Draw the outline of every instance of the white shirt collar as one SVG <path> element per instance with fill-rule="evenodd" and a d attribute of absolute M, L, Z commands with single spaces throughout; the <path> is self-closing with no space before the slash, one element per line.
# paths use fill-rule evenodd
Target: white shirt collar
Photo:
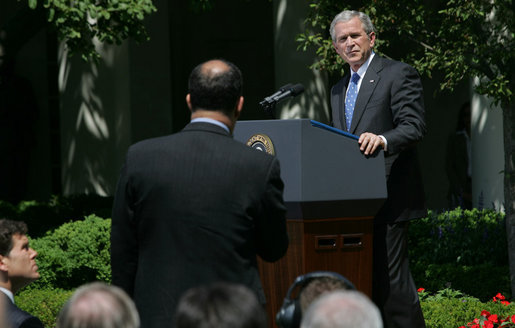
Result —
<path fill-rule="evenodd" d="M 360 77 L 357 86 L 359 92 L 359 90 L 363 80 L 363 78 L 369 66 L 369 65 L 375 54 L 373 50 L 371 53 L 371 54 L 365 63 L 359 68 L 357 72 L 352 71 L 352 68 L 351 71 L 351 77 L 353 73 L 357 73 Z"/>
<path fill-rule="evenodd" d="M 0 286 L 0 291 L 7 295 L 7 296 L 13 303 L 14 305 L 14 298 L 13 293 L 9 290 L 5 288 L 1 287 Z"/>
<path fill-rule="evenodd" d="M 192 119 L 190 123 L 194 123 L 201 122 L 213 124 L 221 127 L 225 130 L 230 133 L 230 131 L 228 127 L 223 123 L 219 121 L 210 118 L 202 117 Z"/>
<path fill-rule="evenodd" d="M 371 61 L 375 55 L 374 51 L 372 51 L 371 54 L 365 63 L 362 65 L 360 67 L 356 73 L 358 73 L 361 79 L 365 74 Z M 355 72 L 353 71 L 352 71 L 353 73 Z"/>

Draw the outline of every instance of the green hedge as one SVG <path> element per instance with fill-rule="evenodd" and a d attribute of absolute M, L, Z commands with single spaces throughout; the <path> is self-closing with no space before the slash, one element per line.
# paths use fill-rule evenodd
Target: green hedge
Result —
<path fill-rule="evenodd" d="M 458 208 L 451 211 L 440 213 L 430 211 L 427 218 L 411 221 L 409 235 L 409 251 L 411 271 L 417 286 L 434 292 L 449 287 L 486 301 L 500 292 L 507 297 L 511 296 L 508 261 L 506 232 L 504 214 L 491 210 L 462 210 Z"/>
<path fill-rule="evenodd" d="M 85 283 L 98 280 L 110 283 L 111 279 L 110 260 L 110 219 L 103 219 L 94 215 L 90 215 L 83 220 L 67 223 L 39 238 L 30 241 L 32 246 L 38 253 L 37 261 L 41 278 L 27 287 L 32 289 L 47 288 L 58 288 L 67 290 L 75 288 Z"/>
<path fill-rule="evenodd" d="M 29 290 L 24 290 L 15 296 L 15 302 L 20 308 L 37 317 L 41 320 L 45 327 L 55 327 L 56 319 L 61 308 L 68 299 L 72 295 L 73 291 L 62 290 L 58 289 L 33 289 Z"/>
<path fill-rule="evenodd" d="M 38 252 L 37 261 L 41 278 L 29 285 L 16 296 L 16 303 L 22 309 L 40 318 L 46 328 L 54 327 L 58 313 L 66 301 L 77 287 L 88 282 L 99 281 L 110 283 L 111 279 L 110 260 L 110 230 L 111 220 L 101 218 L 95 215 L 91 215 L 79 220 L 66 223 L 54 230 L 48 232 L 42 237 L 31 239 L 31 246 Z"/>
<path fill-rule="evenodd" d="M 465 325 L 473 320 L 480 317 L 482 311 L 485 310 L 502 318 L 515 314 L 515 303 L 508 306 L 492 302 L 483 303 L 476 298 L 468 297 L 459 292 L 445 289 L 432 296 L 421 297 L 421 304 L 425 319 L 427 328 L 457 328 Z M 40 318 L 45 326 L 49 328 L 55 326 L 56 319 L 60 310 L 73 291 L 43 289 L 41 290 L 34 290 L 22 291 L 16 298 L 16 303 L 23 309 Z"/>
<path fill-rule="evenodd" d="M 425 319 L 427 328 L 456 328 L 467 325 L 467 323 L 472 322 L 475 318 L 479 319 L 483 310 L 487 311 L 491 314 L 497 314 L 499 319 L 504 319 L 511 315 L 515 314 L 515 304 L 511 304 L 507 306 L 500 303 L 491 301 L 483 303 L 479 299 L 467 296 L 460 292 L 449 289 L 444 289 L 432 296 L 421 297 L 421 304 Z"/>

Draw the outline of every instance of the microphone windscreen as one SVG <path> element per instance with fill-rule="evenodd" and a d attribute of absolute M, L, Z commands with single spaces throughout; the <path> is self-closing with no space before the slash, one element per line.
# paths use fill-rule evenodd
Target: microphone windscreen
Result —
<path fill-rule="evenodd" d="M 284 92 L 293 87 L 294 86 L 290 83 L 287 84 L 279 88 L 280 93 L 281 92 Z"/>
<path fill-rule="evenodd" d="M 299 83 L 295 85 L 290 89 L 293 96 L 297 96 L 298 95 L 304 91 L 304 86 L 301 84 Z"/>

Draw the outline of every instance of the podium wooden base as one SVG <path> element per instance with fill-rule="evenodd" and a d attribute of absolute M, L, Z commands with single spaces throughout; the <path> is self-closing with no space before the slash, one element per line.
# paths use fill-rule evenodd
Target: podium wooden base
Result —
<path fill-rule="evenodd" d="M 285 257 L 274 263 L 269 263 L 259 260 L 258 264 L 265 294 L 267 298 L 267 313 L 269 320 L 269 327 L 276 327 L 275 317 L 282 305 L 285 296 L 290 286 L 297 276 L 314 271 L 333 271 L 341 274 L 351 281 L 357 289 L 371 297 L 372 291 L 372 267 L 373 217 L 350 218 L 303 220 L 288 220 L 287 224 L 290 241 L 289 248 Z"/>

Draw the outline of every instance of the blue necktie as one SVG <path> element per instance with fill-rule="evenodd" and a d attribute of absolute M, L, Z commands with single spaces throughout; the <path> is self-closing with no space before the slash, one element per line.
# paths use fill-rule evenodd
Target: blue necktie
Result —
<path fill-rule="evenodd" d="M 360 77 L 357 73 L 353 73 L 351 79 L 348 89 L 348 90 L 345 102 L 345 111 L 346 123 L 347 131 L 349 131 L 352 120 L 353 113 L 356 100 L 358 92 L 358 89 L 357 84 L 360 78 Z"/>

